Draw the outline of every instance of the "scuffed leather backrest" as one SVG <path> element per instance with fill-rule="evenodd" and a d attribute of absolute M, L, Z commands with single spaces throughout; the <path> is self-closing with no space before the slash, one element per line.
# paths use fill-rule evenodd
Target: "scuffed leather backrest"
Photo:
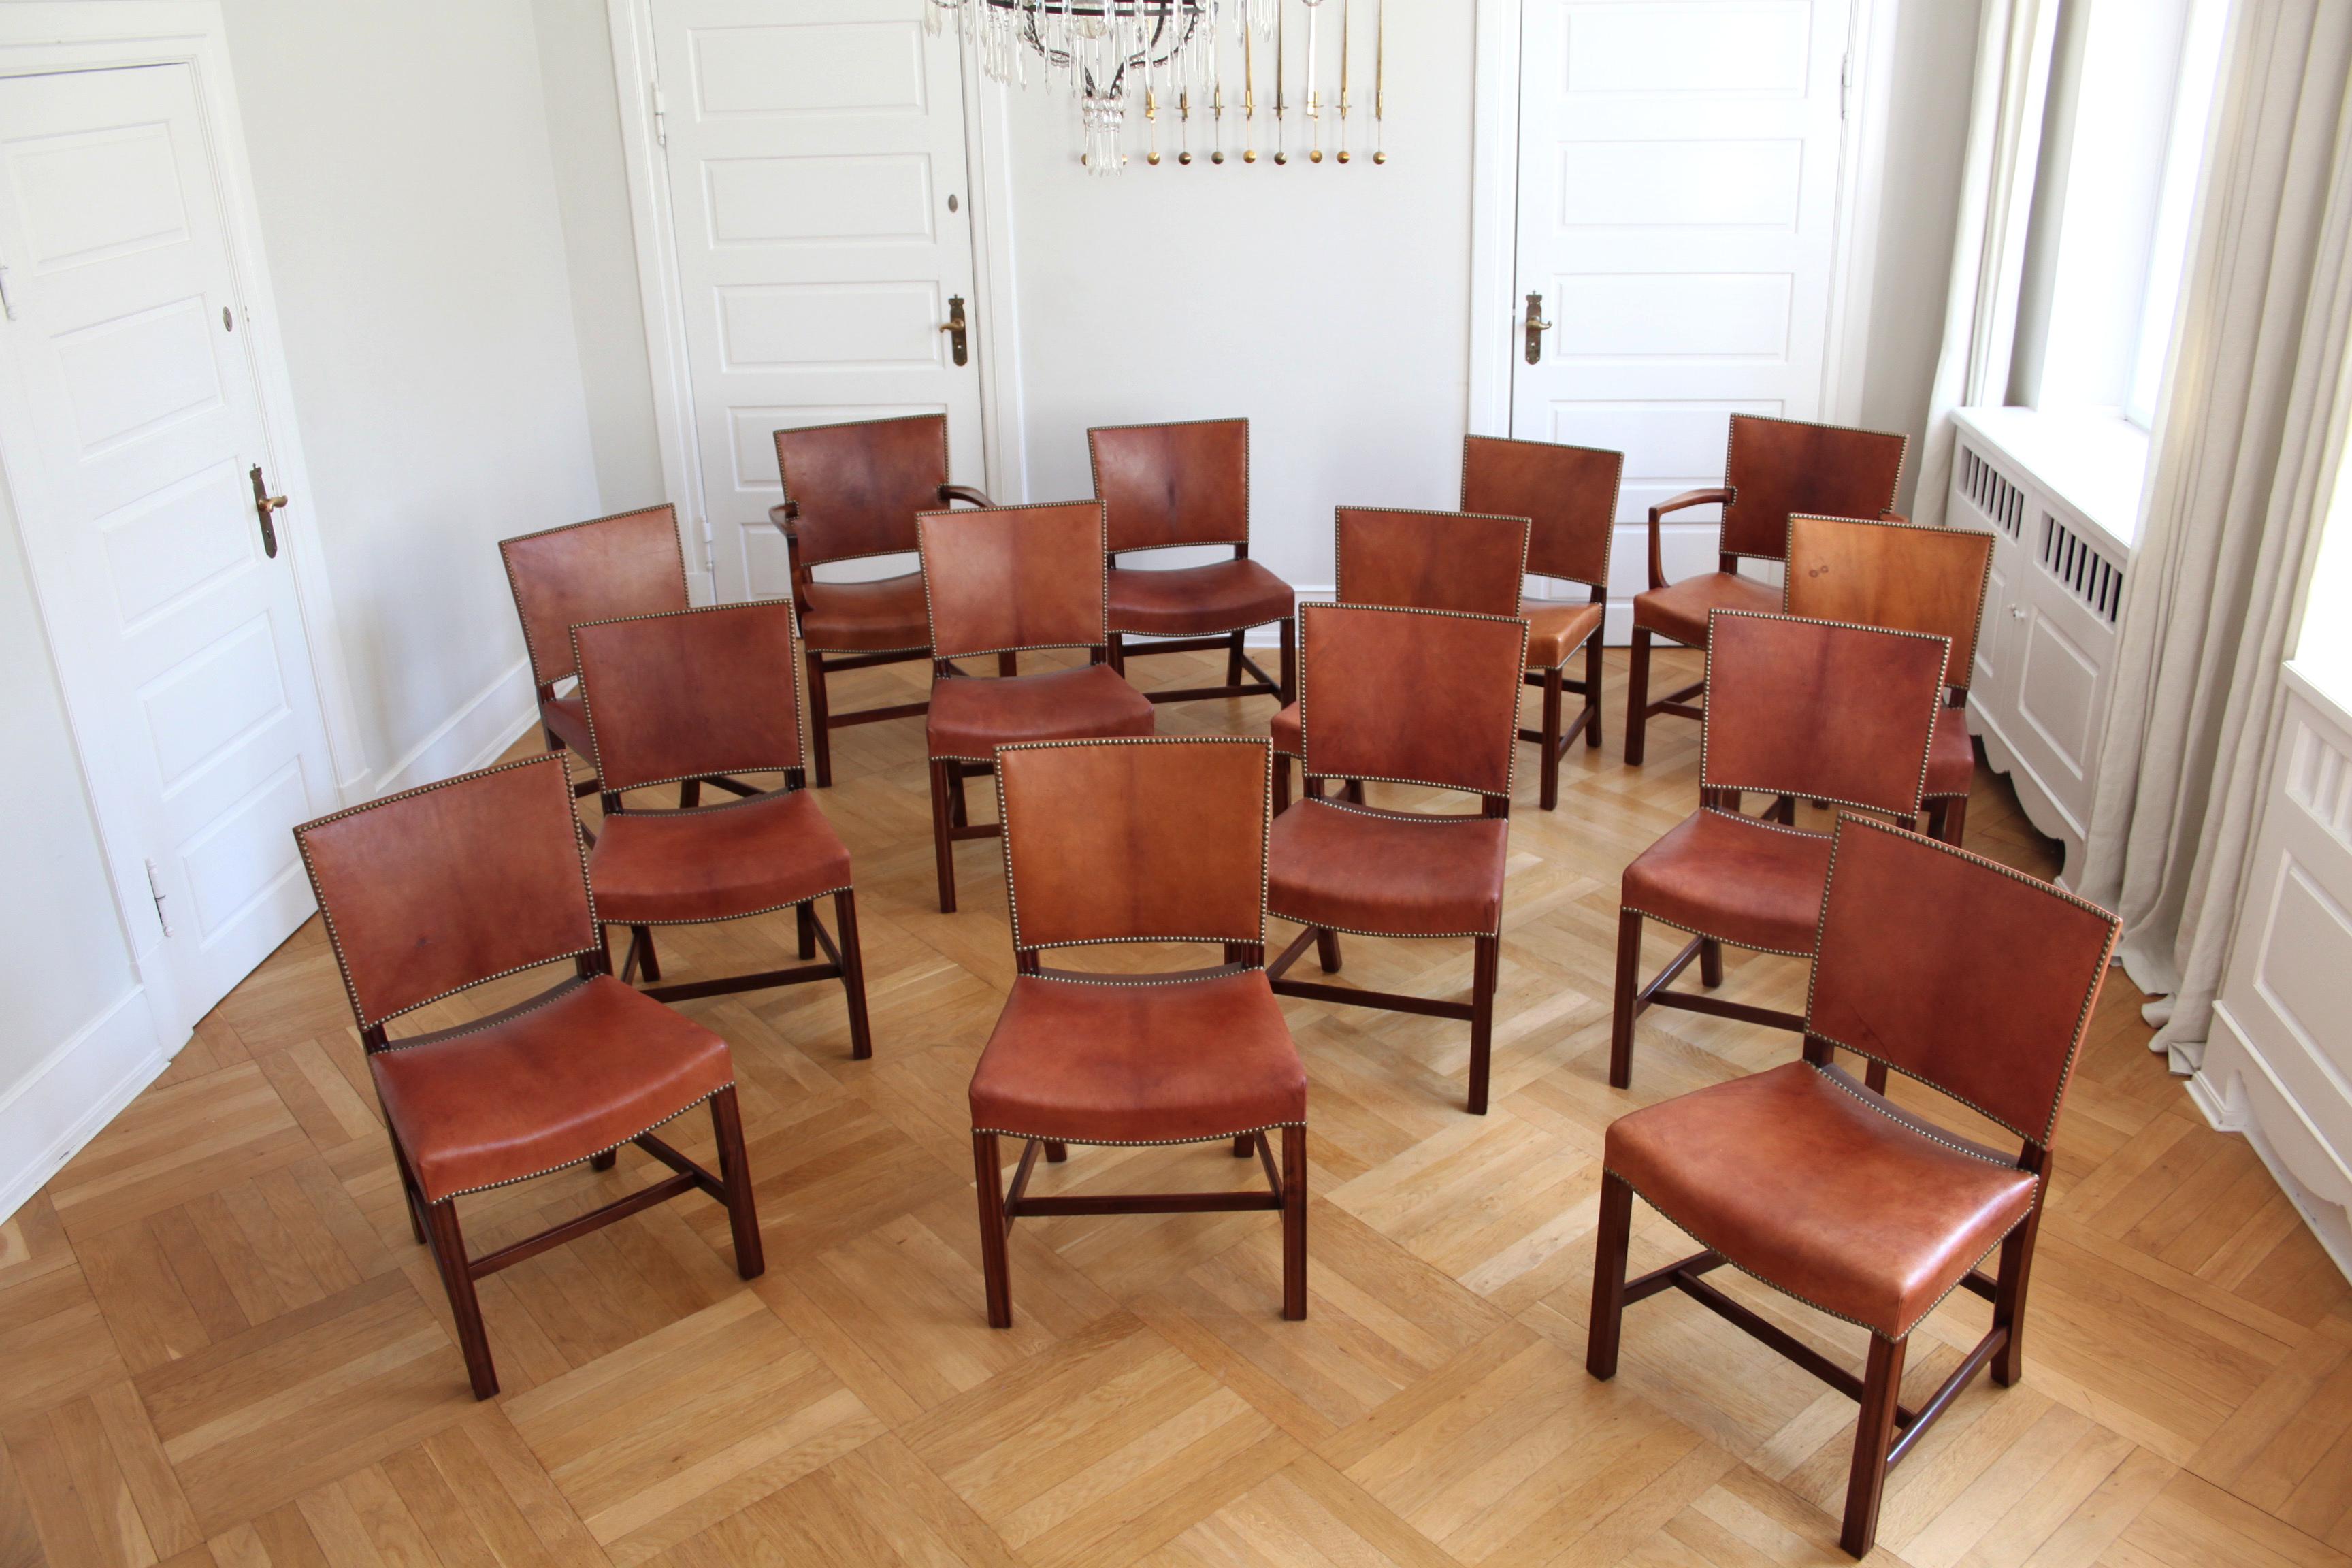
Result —
<path fill-rule="evenodd" d="M 773 439 L 784 500 L 798 509 L 794 525 L 803 565 L 914 550 L 916 514 L 941 505 L 940 487 L 949 481 L 948 421 L 941 414 L 775 430 Z"/>
<path fill-rule="evenodd" d="M 1878 518 L 1894 509 L 1907 444 L 1904 435 L 1735 414 L 1730 416 L 1725 482 L 1734 498 L 1723 507 L 1720 550 L 1725 553 L 1778 560 L 1786 549 L 1789 518 L 1795 512 L 1853 518 Z"/>
<path fill-rule="evenodd" d="M 1109 549 L 1118 552 L 1181 544 L 1245 544 L 1249 536 L 1249 425 L 1245 419 L 1090 428 L 1088 441 L 1097 497 L 1107 506 Z"/>
<path fill-rule="evenodd" d="M 1621 452 L 1533 441 L 1472 436 L 1465 439 L 1461 501 L 1465 511 L 1528 518 L 1532 523 L 1527 570 L 1540 575 L 1601 585 L 1607 584 L 1623 461 Z"/>
<path fill-rule="evenodd" d="M 1516 749 L 1518 697 L 1528 637 L 1527 623 L 1511 618 L 1400 608 L 1311 604 L 1300 605 L 1302 648 L 1299 714 L 1307 774 L 1389 780 L 1507 796 Z"/>
<path fill-rule="evenodd" d="M 1711 613 L 1701 763 L 1701 788 L 1759 791 L 1915 816 L 1919 809 L 1936 711 L 1942 703 L 1947 638 L 1751 612 Z"/>
<path fill-rule="evenodd" d="M 582 625 L 572 630 L 598 775 L 608 792 L 713 774 L 781 770 L 803 765 L 793 647 L 793 610 L 789 601 L 772 600 Z"/>
<path fill-rule="evenodd" d="M 1949 847 L 1862 818 L 1843 817 L 1838 822 L 1807 1011 L 1808 1031 L 1931 1084 L 2028 1139 L 2047 1145 L 2116 942 L 2120 922 L 2105 910 L 2025 875 Z"/>
<path fill-rule="evenodd" d="M 293 829 L 359 1022 L 363 1028 L 493 977 L 594 950 L 599 942 L 565 763 L 551 753 L 470 773 L 314 820 Z"/>
<path fill-rule="evenodd" d="M 944 659 L 1006 649 L 1100 646 L 1108 643 L 1108 571 L 1102 502 L 1090 500 L 921 514 L 919 519 L 919 545 L 935 658 Z"/>
<path fill-rule="evenodd" d="M 1529 525 L 1524 517 L 1341 507 L 1335 510 L 1336 598 L 1342 604 L 1412 607 L 1500 616 L 1516 616 L 1523 589 Z"/>
<path fill-rule="evenodd" d="M 1009 745 L 997 752 L 1013 939 L 1016 950 L 1120 941 L 1163 940 L 1263 943 L 1271 746 L 1262 738 L 1168 738 Z"/>
<path fill-rule="evenodd" d="M 1790 517 L 1785 605 L 1791 615 L 1943 636 L 1953 644 L 1947 685 L 1965 691 L 1969 682 L 1989 580 L 1994 539 L 1990 533 L 1963 529 L 1940 529 L 1904 522 L 1798 515 Z"/>
<path fill-rule="evenodd" d="M 499 546 L 526 639 L 535 684 L 550 686 L 573 674 L 570 628 L 580 622 L 685 608 L 688 602 L 684 559 L 673 506 L 666 504 L 504 540 Z"/>

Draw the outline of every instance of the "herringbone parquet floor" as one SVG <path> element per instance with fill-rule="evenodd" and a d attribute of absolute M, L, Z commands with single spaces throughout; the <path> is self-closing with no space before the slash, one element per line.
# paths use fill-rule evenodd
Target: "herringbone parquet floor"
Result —
<path fill-rule="evenodd" d="M 1574 756 L 1559 810 L 1539 813 L 1522 747 L 1492 1115 L 1465 1115 L 1462 1025 L 1289 1003 L 1312 1079 L 1311 1318 L 1278 1321 L 1276 1227 L 1266 1214 L 1024 1222 L 1013 1239 L 1015 1331 L 983 1326 L 963 1089 L 1012 969 L 996 847 L 962 847 L 963 913 L 934 913 L 919 724 L 845 731 L 825 810 L 856 853 L 877 1057 L 852 1064 L 837 989 L 824 985 L 691 1005 L 735 1047 L 771 1268 L 749 1287 L 732 1275 L 722 1212 L 698 1196 L 652 1211 L 493 1278 L 483 1293 L 505 1395 L 471 1401 L 427 1255 L 409 1240 L 360 1050 L 315 922 L 224 1002 L 169 1071 L 0 1233 L 0 1564 L 368 1565 L 732 1563 L 1726 1565 L 1832 1562 L 1853 1407 L 1671 1292 L 1629 1314 L 1624 1372 L 1604 1386 L 1581 1371 L 1598 1156 L 1606 1122 L 1631 1105 L 1791 1057 L 1790 1037 L 1676 1013 L 1644 1018 L 1631 1098 L 1603 1083 L 1616 879 L 1623 862 L 1695 805 L 1696 727 L 1662 725 L 1646 770 L 1622 767 L 1613 689 L 1607 747 Z M 1979 1381 L 1892 1481 L 1877 1560 L 1925 1567 L 2341 1563 L 2352 1549 L 2352 1296 L 2243 1142 L 2210 1132 L 2152 1057 L 2119 976 L 2074 1085 L 2033 1283 L 2025 1382 L 2002 1393 Z M 574 1171 L 468 1201 L 465 1221 L 479 1250 L 643 1181 L 648 1161 L 628 1150 L 614 1174 Z M 1247 1181 L 1249 1169 L 1210 1149 L 1076 1152 L 1045 1180 L 1086 1189 Z M 1347 974 L 1366 984 L 1446 994 L 1468 984 L 1470 944 L 1349 942 Z M 676 975 L 767 966 L 792 932 L 778 918 L 667 940 Z M 1972 847 L 2047 873 L 2047 851 L 1988 776 L 1971 816 Z M 1915 1400 L 1981 1331 L 1983 1304 L 1962 1293 L 1932 1319 L 1912 1357 Z M 1727 994 L 1801 1005 L 1802 965 L 1733 954 Z M 1748 1284 L 1754 1306 L 1858 1366 L 1859 1333 Z M 1270 703 L 1163 708 L 1163 729 L 1265 729 Z M 1665 1260 L 1678 1238 L 1652 1215 L 1637 1219 L 1635 1268 Z M 919 679 L 909 666 L 844 680 L 852 706 Z M 1168 657 L 1137 665 L 1139 679 L 1192 683 L 1201 671 Z"/>

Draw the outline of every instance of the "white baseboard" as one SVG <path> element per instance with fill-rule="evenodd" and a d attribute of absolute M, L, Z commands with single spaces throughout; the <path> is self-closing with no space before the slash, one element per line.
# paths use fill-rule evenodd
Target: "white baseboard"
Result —
<path fill-rule="evenodd" d="M 161 1046 L 144 987 L 134 987 L 59 1046 L 0 1100 L 0 1222 L 5 1222 L 162 1072 L 172 1058 Z"/>
<path fill-rule="evenodd" d="M 520 659 L 500 674 L 354 797 L 372 798 L 436 782 L 491 763 L 537 720 L 536 691 L 527 659 Z"/>

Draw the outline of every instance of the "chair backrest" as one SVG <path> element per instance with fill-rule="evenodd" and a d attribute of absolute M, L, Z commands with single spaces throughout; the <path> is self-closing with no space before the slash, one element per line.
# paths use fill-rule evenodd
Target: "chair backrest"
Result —
<path fill-rule="evenodd" d="M 1108 567 L 1103 502 L 1088 500 L 919 514 L 919 539 L 933 655 L 940 660 L 999 651 L 1067 647 L 1100 647 L 1108 645 Z"/>
<path fill-rule="evenodd" d="M 996 753 L 1013 942 L 1016 951 L 1116 942 L 1186 941 L 1264 943 L 1271 746 L 1264 738 L 1202 736 L 1060 742 L 1006 746 Z"/>
<path fill-rule="evenodd" d="M 1790 517 L 1795 512 L 1874 519 L 1894 510 L 1908 440 L 1903 435 L 1746 415 L 1732 415 L 1729 420 L 1725 482 L 1733 497 L 1722 509 L 1720 553 L 1779 560 L 1786 549 Z"/>
<path fill-rule="evenodd" d="M 1119 552 L 1186 544 L 1246 545 L 1249 536 L 1249 424 L 1245 418 L 1092 428 L 1087 437 L 1096 495 L 1107 507 L 1109 550 Z"/>
<path fill-rule="evenodd" d="M 768 600 L 583 624 L 572 631 L 597 773 L 607 793 L 716 774 L 779 771 L 803 765 L 790 602 Z"/>
<path fill-rule="evenodd" d="M 1808 1035 L 1888 1065 L 1972 1107 L 2032 1142 L 2047 1146 L 2117 937 L 2120 921 L 2105 910 L 2022 873 L 1925 837 L 1861 818 L 1841 817 L 1836 829 L 1806 1013 Z"/>
<path fill-rule="evenodd" d="M 1524 586 L 1529 523 L 1524 517 L 1421 510 L 1342 507 L 1335 510 L 1335 595 L 1341 604 L 1421 608 L 1499 616 L 1516 616 Z"/>
<path fill-rule="evenodd" d="M 794 528 L 803 565 L 913 551 L 916 547 L 915 516 L 943 504 L 940 489 L 950 479 L 948 424 L 944 415 L 927 415 L 774 430 L 773 440 L 784 500 L 797 510 Z"/>
<path fill-rule="evenodd" d="M 302 824 L 293 830 L 356 1017 L 362 1030 L 487 980 L 537 965 L 602 951 L 565 762 L 551 752 L 415 789 Z"/>
<path fill-rule="evenodd" d="M 673 506 L 664 504 L 503 540 L 499 547 L 522 626 L 536 685 L 547 688 L 574 674 L 570 627 L 583 621 L 683 609 L 688 603 L 685 563 Z"/>
<path fill-rule="evenodd" d="M 1768 614 L 1717 610 L 1710 614 L 1701 761 L 1701 791 L 1757 791 L 1915 817 L 1919 810 L 1937 711 L 1943 702 L 1948 638 Z"/>
<path fill-rule="evenodd" d="M 1375 780 L 1466 790 L 1507 800 L 1510 793 L 1517 735 L 1517 706 L 1526 655 L 1528 624 L 1515 618 L 1406 608 L 1309 604 L 1299 606 L 1302 649 L 1298 706 L 1305 773 L 1310 776 Z"/>
<path fill-rule="evenodd" d="M 1460 505 L 1466 511 L 1528 518 L 1531 523 L 1527 570 L 1539 575 L 1606 586 L 1624 459 L 1622 452 L 1533 441 L 1472 436 L 1465 439 Z"/>
<path fill-rule="evenodd" d="M 1822 517 L 1798 513 L 1790 518 L 1784 605 L 1791 615 L 1943 636 L 1953 645 L 1947 686 L 1965 692 L 1969 683 L 1990 578 L 1994 537 L 1976 530 L 1936 528 L 1902 521 Z"/>

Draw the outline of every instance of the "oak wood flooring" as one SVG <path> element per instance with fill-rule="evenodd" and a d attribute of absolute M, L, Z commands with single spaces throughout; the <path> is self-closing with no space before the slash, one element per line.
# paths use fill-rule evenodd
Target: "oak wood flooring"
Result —
<path fill-rule="evenodd" d="M 1424 1565 L 1832 1563 L 1853 1406 L 1671 1292 L 1629 1313 L 1621 1376 L 1598 1384 L 1581 1368 L 1601 1135 L 1626 1108 L 1791 1058 L 1791 1037 L 1684 1013 L 1643 1019 L 1631 1095 L 1604 1085 L 1616 884 L 1623 863 L 1696 805 L 1696 726 L 1659 721 L 1644 770 L 1621 765 L 1622 689 L 1612 685 L 1604 748 L 1570 756 L 1557 812 L 1536 810 L 1532 747 L 1521 747 L 1490 1116 L 1465 1115 L 1465 1026 L 1295 1001 L 1285 1005 L 1312 1076 L 1310 1318 L 1281 1322 L 1276 1216 L 1254 1214 L 1035 1220 L 1013 1237 L 1014 1331 L 984 1327 L 963 1089 L 1013 970 L 996 846 L 959 849 L 962 913 L 935 913 L 919 724 L 896 721 L 836 733 L 836 786 L 819 797 L 855 854 L 877 1055 L 852 1063 L 838 990 L 827 984 L 688 1005 L 732 1041 L 771 1268 L 749 1286 L 733 1276 L 724 1213 L 698 1195 L 651 1211 L 486 1280 L 482 1294 L 505 1394 L 472 1402 L 431 1264 L 408 1236 L 361 1050 L 315 921 L 225 1000 L 164 1075 L 0 1231 L 0 1564 L 415 1568 L 553 1564 Z M 2243 1141 L 2211 1132 L 2160 1066 L 2119 973 L 2099 1013 L 2060 1131 L 2019 1387 L 1973 1386 L 1890 1484 L 1876 1561 L 1924 1568 L 2352 1564 L 2352 1295 Z M 577 1169 L 467 1200 L 468 1237 L 492 1247 L 646 1180 L 650 1162 L 629 1150 L 614 1173 Z M 1255 1171 L 1216 1148 L 1076 1151 L 1039 1192 L 1247 1183 Z M 1468 985 L 1470 943 L 1347 941 L 1344 982 L 1444 996 Z M 774 966 L 792 939 L 788 919 L 662 933 L 669 978 Z M 2043 876 L 2053 863 L 2000 780 L 1979 774 L 1969 846 Z M 1958 1295 L 1924 1327 L 1910 1363 L 1915 1400 L 1982 1331 L 1983 1303 Z M 1745 1280 L 1730 1286 L 1759 1310 L 1856 1366 L 1860 1333 Z M 1726 995 L 1801 1006 L 1803 964 L 1731 953 Z M 1265 732 L 1270 702 L 1163 707 L 1163 731 Z M 908 666 L 839 679 L 843 705 L 904 700 L 922 676 Z M 1636 1206 L 1635 1268 L 1678 1251 L 1672 1227 Z M 1199 684 L 1211 659 L 1168 657 L 1135 666 L 1144 683 Z M 436 1027 L 510 1000 L 526 976 L 416 1020 Z M 677 1142 L 707 1154 L 708 1131 L 689 1117 Z M 1167 961 L 1122 949 L 1105 967 Z"/>

